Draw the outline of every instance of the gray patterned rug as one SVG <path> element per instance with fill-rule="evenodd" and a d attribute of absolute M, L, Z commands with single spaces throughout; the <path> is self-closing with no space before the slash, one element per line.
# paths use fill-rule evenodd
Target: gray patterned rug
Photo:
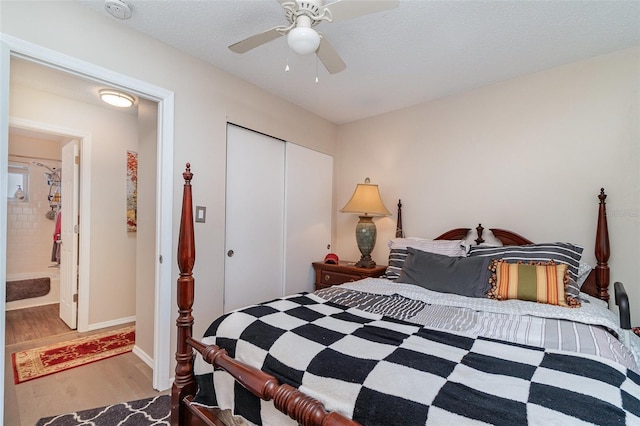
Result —
<path fill-rule="evenodd" d="M 35 426 L 73 426 L 84 425 L 107 426 L 121 425 L 122 426 L 157 426 L 170 424 L 170 395 L 161 395 L 156 397 L 116 404 L 105 407 L 97 408 L 40 419 Z"/>

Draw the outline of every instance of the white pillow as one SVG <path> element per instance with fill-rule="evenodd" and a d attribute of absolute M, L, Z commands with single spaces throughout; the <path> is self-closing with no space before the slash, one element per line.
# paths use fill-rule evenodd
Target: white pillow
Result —
<path fill-rule="evenodd" d="M 504 245 L 497 237 L 496 238 L 490 229 L 484 229 L 482 239 L 483 237 L 484 242 L 479 245 L 486 246 L 499 247 Z M 468 253 L 469 247 L 473 246 L 478 245 L 475 240 L 477 239 L 477 229 L 471 229 L 462 241 L 465 248 L 465 252 Z"/>
<path fill-rule="evenodd" d="M 485 229 L 484 228 L 482 237 L 484 241 L 484 242 L 480 244 L 483 246 L 491 246 L 498 247 L 503 246 L 503 244 L 493 233 L 490 229 Z"/>
<path fill-rule="evenodd" d="M 463 244 L 464 240 L 433 240 L 413 237 L 415 238 L 396 238 L 389 241 L 388 245 L 390 249 L 405 249 L 409 247 L 415 248 L 422 251 L 451 256 L 466 256 L 466 250 Z"/>
<path fill-rule="evenodd" d="M 592 266 L 584 262 L 580 261 L 578 265 L 577 279 L 576 282 L 579 288 L 581 288 L 593 268 Z"/>

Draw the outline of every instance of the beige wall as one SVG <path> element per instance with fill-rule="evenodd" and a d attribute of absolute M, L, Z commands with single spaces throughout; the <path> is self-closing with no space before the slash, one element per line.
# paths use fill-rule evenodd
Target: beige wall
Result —
<path fill-rule="evenodd" d="M 9 154 L 24 157 L 37 157 L 41 159 L 52 159 L 57 161 L 53 164 L 49 164 L 45 161 L 37 160 L 50 167 L 60 167 L 59 161 L 61 161 L 61 142 L 54 140 L 47 140 L 20 134 L 14 131 L 10 136 L 9 141 Z M 43 167 L 40 171 L 47 172 Z M 29 160 L 22 160 L 28 162 Z"/>
<path fill-rule="evenodd" d="M 640 51 L 636 48 L 568 65 L 465 93 L 341 126 L 336 170 L 338 181 L 336 200 L 339 208 L 347 202 L 356 184 L 367 177 L 379 185 L 385 206 L 394 212 L 398 197 L 404 202 L 403 221 L 408 235 L 432 238 L 449 228 L 484 226 L 510 229 L 538 242 L 571 241 L 585 246 L 585 260 L 595 264 L 594 245 L 599 190 L 603 186 L 608 194 L 608 218 L 611 246 L 611 280 L 624 282 L 631 300 L 633 323 L 640 324 L 639 178 L 639 111 Z M 359 257 L 353 234 L 357 218 L 352 215 L 338 214 L 337 250 L 343 259 Z M 391 218 L 378 218 L 378 243 L 373 254 L 377 263 L 386 263 L 386 241 L 395 234 L 395 215 Z"/>
<path fill-rule="evenodd" d="M 196 321 L 194 334 L 202 334 L 212 318 L 222 312 L 224 244 L 225 162 L 226 122 L 231 122 L 332 155 L 336 152 L 337 126 L 237 78 L 150 38 L 128 29 L 114 19 L 102 17 L 74 2 L 20 2 L 2 1 L 1 26 L 3 32 L 22 39 L 115 71 L 175 92 L 174 205 L 174 247 L 177 241 L 180 202 L 182 195 L 181 173 L 186 162 L 190 162 L 194 173 L 193 187 L 194 204 L 207 206 L 207 223 L 196 225 L 196 249 L 198 257 L 195 267 L 197 301 L 194 310 Z M 174 263 L 173 276 L 178 277 L 177 267 Z M 176 331 L 171 330 L 173 343 Z M 175 262 L 175 251 L 170 260 Z"/>
<path fill-rule="evenodd" d="M 126 201 L 125 197 L 126 159 L 126 150 L 138 150 L 137 116 L 119 112 L 109 108 L 91 105 L 19 85 L 11 84 L 10 113 L 12 117 L 90 134 L 92 158 L 88 159 L 91 163 L 91 223 L 89 231 L 91 236 L 91 251 L 89 303 L 89 327 L 97 327 L 134 316 L 135 308 L 136 235 L 126 232 Z M 81 232 L 86 223 L 86 218 L 80 217 Z"/>

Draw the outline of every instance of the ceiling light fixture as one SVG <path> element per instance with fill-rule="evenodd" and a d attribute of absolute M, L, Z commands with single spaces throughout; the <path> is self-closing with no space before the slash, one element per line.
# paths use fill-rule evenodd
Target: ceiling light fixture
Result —
<path fill-rule="evenodd" d="M 287 37 L 287 41 L 290 48 L 300 55 L 304 55 L 315 52 L 318 48 L 320 43 L 320 36 L 311 26 L 312 20 L 307 16 L 302 15 L 298 17 L 297 26 L 289 31 Z"/>
<path fill-rule="evenodd" d="M 101 100 L 106 103 L 113 106 L 123 108 L 128 108 L 133 106 L 135 102 L 135 98 L 132 96 L 125 93 L 114 90 L 108 89 L 101 89 L 99 93 Z"/>

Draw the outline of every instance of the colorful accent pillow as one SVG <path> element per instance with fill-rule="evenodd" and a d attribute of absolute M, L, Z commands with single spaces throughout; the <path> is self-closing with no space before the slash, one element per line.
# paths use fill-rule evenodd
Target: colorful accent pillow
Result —
<path fill-rule="evenodd" d="M 422 251 L 449 256 L 465 256 L 466 250 L 462 244 L 463 240 L 430 240 L 418 238 L 397 238 L 389 241 L 388 244 L 390 251 L 388 262 L 388 266 L 385 272 L 385 277 L 391 280 L 396 280 L 399 276 L 408 254 L 407 248 L 411 247 L 416 248 Z"/>
<path fill-rule="evenodd" d="M 552 261 L 557 264 L 564 264 L 568 266 L 569 276 L 573 281 L 578 282 L 578 270 L 579 264 L 583 250 L 583 247 L 568 243 L 546 243 L 544 244 L 533 244 L 518 246 L 488 247 L 480 246 L 470 246 L 468 254 L 469 257 L 480 256 L 487 256 L 493 259 L 500 259 L 515 263 L 520 261 L 525 263 L 534 262 L 548 262 Z"/>
<path fill-rule="evenodd" d="M 557 264 L 553 262 L 509 263 L 503 260 L 494 259 L 489 266 L 492 273 L 490 280 L 491 288 L 488 293 L 488 298 L 499 300 L 515 299 L 568 307 L 581 307 L 580 302 L 565 291 L 569 281 L 568 266 L 564 264 Z"/>

